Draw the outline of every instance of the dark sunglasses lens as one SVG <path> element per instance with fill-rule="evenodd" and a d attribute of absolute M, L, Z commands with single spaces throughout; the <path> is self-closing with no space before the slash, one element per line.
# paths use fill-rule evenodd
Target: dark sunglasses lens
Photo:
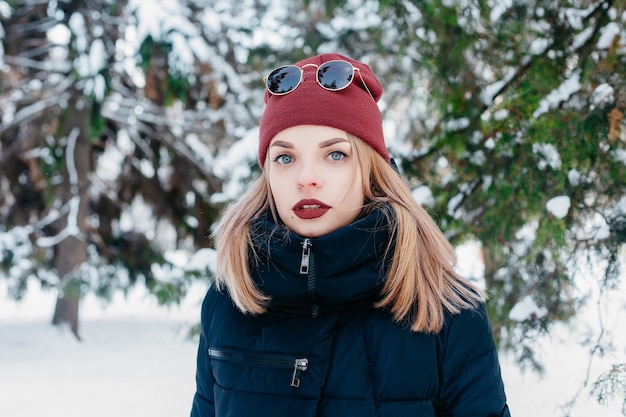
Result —
<path fill-rule="evenodd" d="M 318 82 L 325 88 L 329 90 L 340 90 L 347 87 L 350 83 L 353 77 L 354 73 L 353 67 L 348 62 L 340 61 L 333 61 L 325 64 L 320 67 L 317 72 Z"/>
<path fill-rule="evenodd" d="M 285 94 L 291 91 L 299 85 L 301 77 L 301 73 L 299 68 L 294 66 L 285 66 L 276 69 L 271 72 L 267 78 L 267 87 L 270 92 L 277 94 Z"/>

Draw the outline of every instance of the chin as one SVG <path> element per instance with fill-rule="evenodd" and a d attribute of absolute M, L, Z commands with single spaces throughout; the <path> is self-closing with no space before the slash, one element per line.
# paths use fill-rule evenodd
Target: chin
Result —
<path fill-rule="evenodd" d="M 292 227 L 287 226 L 295 233 L 302 237 L 309 238 L 314 238 L 322 236 L 331 232 L 337 228 L 331 228 L 327 226 L 323 227 L 311 225 L 305 225 L 303 226 L 295 225 Z"/>
<path fill-rule="evenodd" d="M 305 230 L 294 230 L 292 229 L 296 234 L 302 237 L 307 238 L 316 238 L 324 235 L 328 233 L 330 232 L 328 232 L 316 230 L 315 231 Z"/>

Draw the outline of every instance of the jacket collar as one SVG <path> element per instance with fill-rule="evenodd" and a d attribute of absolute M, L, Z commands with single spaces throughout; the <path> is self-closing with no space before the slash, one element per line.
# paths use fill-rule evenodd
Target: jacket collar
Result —
<path fill-rule="evenodd" d="M 253 243 L 250 257 L 252 277 L 258 288 L 272 299 L 268 309 L 299 315 L 327 315 L 362 304 L 370 305 L 378 298 L 386 273 L 385 256 L 390 239 L 389 222 L 392 211 L 391 206 L 384 206 L 344 227 L 321 237 L 306 239 L 275 223 L 267 212 L 251 223 Z M 304 261 L 306 268 L 301 268 Z"/>

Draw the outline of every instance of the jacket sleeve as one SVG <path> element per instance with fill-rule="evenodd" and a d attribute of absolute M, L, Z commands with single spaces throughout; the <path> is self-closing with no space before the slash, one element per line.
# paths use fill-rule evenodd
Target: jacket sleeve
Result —
<path fill-rule="evenodd" d="M 466 310 L 449 317 L 449 322 L 442 332 L 440 343 L 440 387 L 436 413 L 440 417 L 510 417 L 505 394 L 496 347 L 485 305 L 481 304 L 477 309 Z"/>
<path fill-rule="evenodd" d="M 205 335 L 205 327 L 204 318 L 205 320 L 206 298 L 203 304 L 202 325 L 202 330 L 199 343 L 197 357 L 196 380 L 196 392 L 193 399 L 191 417 L 214 417 L 215 413 L 213 387 L 215 383 L 211 369 L 210 358 L 208 354 L 208 346 L 207 339 Z"/>

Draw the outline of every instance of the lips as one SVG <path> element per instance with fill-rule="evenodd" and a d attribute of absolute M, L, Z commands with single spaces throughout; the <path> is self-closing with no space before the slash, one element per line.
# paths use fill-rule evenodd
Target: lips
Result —
<path fill-rule="evenodd" d="M 318 200 L 310 199 L 304 199 L 295 204 L 292 209 L 296 215 L 300 218 L 305 220 L 318 218 L 326 214 L 330 208 L 329 206 L 325 204 Z"/>

